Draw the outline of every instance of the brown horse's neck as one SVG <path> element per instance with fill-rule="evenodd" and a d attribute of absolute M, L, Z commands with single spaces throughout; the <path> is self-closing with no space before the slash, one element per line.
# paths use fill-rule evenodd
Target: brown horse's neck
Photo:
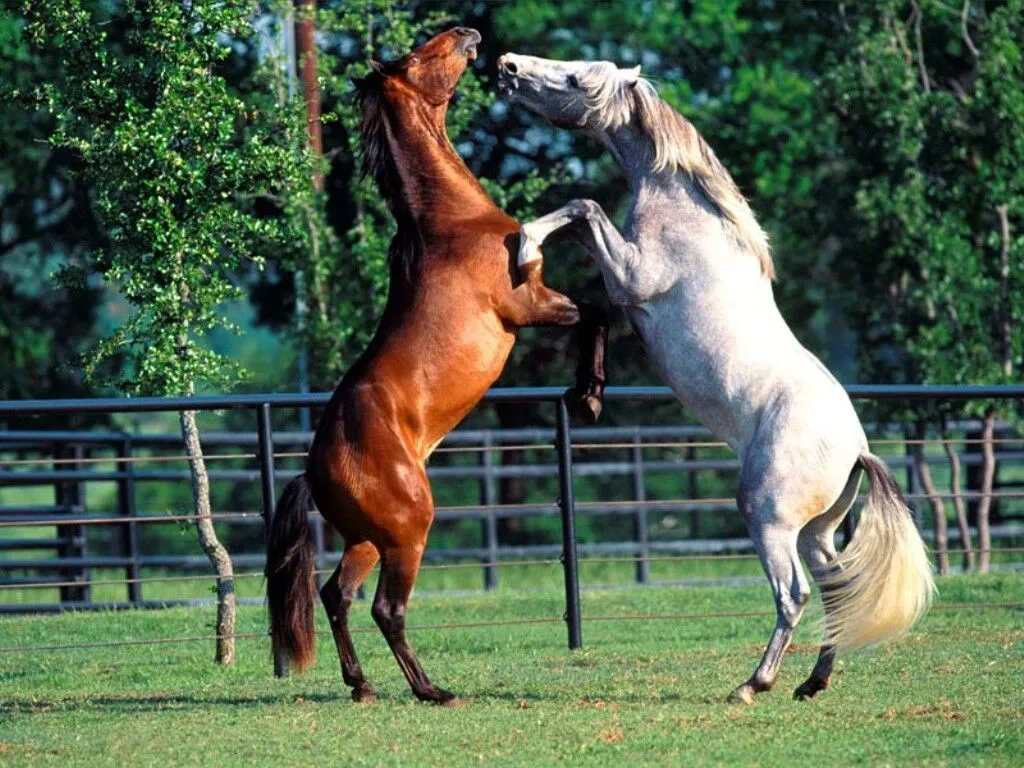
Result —
<path fill-rule="evenodd" d="M 445 122 L 446 105 L 434 106 L 417 99 L 389 99 L 387 138 L 401 181 L 393 200 L 388 201 L 398 219 L 403 212 L 422 226 L 431 227 L 435 224 L 460 219 L 471 218 L 499 210 L 455 150 L 447 134 Z"/>

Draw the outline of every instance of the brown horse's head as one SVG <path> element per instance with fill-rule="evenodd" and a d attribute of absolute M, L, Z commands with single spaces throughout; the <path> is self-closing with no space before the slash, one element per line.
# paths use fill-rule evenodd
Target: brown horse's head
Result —
<path fill-rule="evenodd" d="M 375 70 L 391 85 L 412 91 L 434 106 L 446 104 L 453 94 L 457 83 L 470 61 L 476 59 L 478 43 L 482 40 L 479 32 L 471 28 L 457 27 L 437 35 L 399 60 L 386 64 L 371 62 Z"/>

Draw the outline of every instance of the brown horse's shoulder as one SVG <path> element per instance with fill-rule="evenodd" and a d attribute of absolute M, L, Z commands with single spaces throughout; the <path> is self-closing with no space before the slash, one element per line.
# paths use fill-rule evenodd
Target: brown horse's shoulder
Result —
<path fill-rule="evenodd" d="M 436 231 L 439 236 L 457 242 L 473 241 L 482 238 L 493 238 L 500 242 L 511 233 L 517 235 L 520 229 L 519 223 L 499 209 L 495 208 L 491 211 L 463 217 L 455 215 L 440 221 Z"/>
<path fill-rule="evenodd" d="M 487 215 L 480 218 L 478 226 L 483 230 L 504 236 L 513 233 L 517 234 L 520 230 L 521 226 L 516 220 L 498 208 L 494 208 L 494 210 Z"/>

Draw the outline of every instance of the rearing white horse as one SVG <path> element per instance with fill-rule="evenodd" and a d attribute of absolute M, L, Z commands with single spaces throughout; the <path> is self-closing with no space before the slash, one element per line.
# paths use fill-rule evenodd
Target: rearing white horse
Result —
<path fill-rule="evenodd" d="M 795 698 L 811 698 L 828 686 L 837 649 L 863 646 L 893 638 L 906 631 L 927 610 L 934 587 L 927 553 L 894 478 L 884 462 L 870 453 L 862 426 L 845 391 L 824 366 L 798 342 L 777 309 L 772 293 L 773 265 L 767 239 L 735 183 L 694 127 L 659 97 L 651 84 L 639 77 L 640 68 L 620 69 L 610 62 L 562 62 L 509 54 L 499 60 L 499 88 L 513 100 L 557 125 L 591 135 L 608 149 L 627 176 L 633 198 L 622 234 L 593 200 L 576 200 L 522 228 L 520 264 L 540 258 L 540 246 L 551 233 L 572 224 L 601 271 L 612 303 L 623 306 L 651 359 L 687 409 L 732 447 L 742 463 L 737 501 L 774 593 L 778 622 L 755 674 L 731 693 L 733 699 L 752 704 L 754 694 L 771 688 L 811 590 L 798 559 L 804 560 L 822 589 L 825 608 L 824 641 L 812 675 L 795 690 Z M 872 488 L 853 541 L 837 556 L 833 534 L 853 503 L 864 472 Z"/>

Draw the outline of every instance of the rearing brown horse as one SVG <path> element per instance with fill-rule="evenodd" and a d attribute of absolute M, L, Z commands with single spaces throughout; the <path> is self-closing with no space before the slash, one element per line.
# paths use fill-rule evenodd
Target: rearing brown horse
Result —
<path fill-rule="evenodd" d="M 342 561 L 320 591 L 340 657 L 343 678 L 356 702 L 372 699 L 375 695 L 357 660 L 348 625 L 348 613 L 355 594 L 379 558 L 382 568 L 371 612 L 418 699 L 446 704 L 457 698 L 432 684 L 405 637 L 406 609 L 435 512 L 424 462 L 439 442 L 475 406 L 502 371 L 520 327 L 542 325 L 570 326 L 580 323 L 580 311 L 571 300 L 543 285 L 539 259 L 517 266 L 519 224 L 496 206 L 453 148 L 445 130 L 445 114 L 457 82 L 481 39 L 475 29 L 457 28 L 438 35 L 394 64 L 380 65 L 359 85 L 363 105 L 362 139 L 364 171 L 372 175 L 399 226 L 390 248 L 390 289 L 381 324 L 366 351 L 342 379 L 320 421 L 304 472 L 288 484 L 277 507 L 267 544 L 267 592 L 274 650 L 287 654 L 300 671 L 314 658 L 315 548 L 307 518 L 311 500 L 346 541 Z M 573 398 L 596 417 L 603 392 L 606 329 L 596 321 L 581 331 L 581 358 Z"/>

